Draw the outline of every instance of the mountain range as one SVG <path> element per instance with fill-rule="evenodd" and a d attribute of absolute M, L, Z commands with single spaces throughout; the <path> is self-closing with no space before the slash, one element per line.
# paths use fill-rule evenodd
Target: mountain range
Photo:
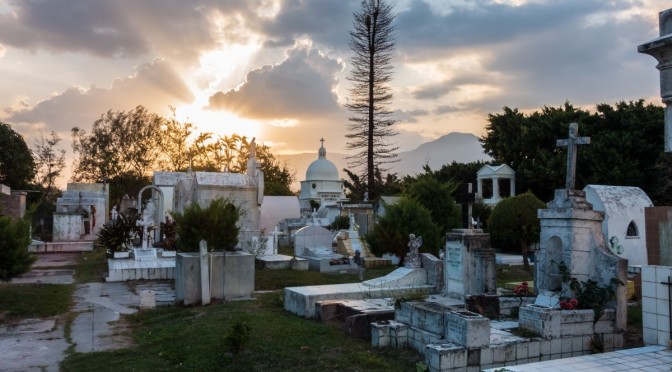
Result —
<path fill-rule="evenodd" d="M 492 160 L 484 153 L 477 136 L 470 133 L 452 132 L 434 140 L 423 144 L 412 150 L 398 153 L 399 161 L 391 165 L 390 172 L 396 173 L 401 176 L 418 174 L 423 172 L 422 168 L 424 164 L 428 164 L 434 170 L 440 169 L 442 165 L 454 162 L 463 163 Z M 318 157 L 317 150 L 312 153 L 303 153 L 288 155 L 275 155 L 280 162 L 287 162 L 289 168 L 296 172 L 296 180 L 292 187 L 295 191 L 300 189 L 300 181 L 305 180 L 305 172 L 309 165 Z M 330 152 L 327 148 L 327 159 L 334 163 L 339 171 L 341 178 L 347 177 L 342 169 L 348 168 L 347 154 Z"/>

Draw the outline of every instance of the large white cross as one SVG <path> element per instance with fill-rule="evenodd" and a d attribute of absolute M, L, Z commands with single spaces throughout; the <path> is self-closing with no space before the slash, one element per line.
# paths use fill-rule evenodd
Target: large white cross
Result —
<path fill-rule="evenodd" d="M 560 139 L 556 141 L 556 146 L 561 147 L 567 147 L 567 161 L 566 182 L 565 187 L 568 191 L 574 189 L 575 184 L 577 151 L 577 145 L 590 144 L 590 137 L 578 137 L 578 123 L 571 123 L 569 126 L 569 134 L 567 139 Z"/>

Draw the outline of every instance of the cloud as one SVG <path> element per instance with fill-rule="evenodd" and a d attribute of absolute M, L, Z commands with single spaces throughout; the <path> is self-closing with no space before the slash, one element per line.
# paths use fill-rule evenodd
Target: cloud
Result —
<path fill-rule="evenodd" d="M 208 108 L 213 109 L 230 111 L 249 118 L 270 120 L 291 118 L 298 119 L 336 112 L 340 110 L 335 92 L 338 81 L 335 75 L 343 69 L 343 63 L 322 55 L 318 50 L 299 47 L 288 51 L 286 60 L 276 65 L 267 65 L 249 72 L 244 83 L 236 89 L 225 92 L 218 92 L 210 97 Z"/>
<path fill-rule="evenodd" d="M 349 32 L 352 27 L 353 12 L 359 8 L 360 0 L 322 0 L 316 1 L 294 0 L 281 0 L 278 14 L 272 19 L 256 24 L 256 30 L 265 34 L 268 38 L 267 46 L 292 46 L 295 40 L 307 36 L 312 40 L 322 46 L 326 46 L 331 49 L 342 50 L 348 49 Z"/>
<path fill-rule="evenodd" d="M 51 52 L 79 52 L 101 57 L 113 57 L 130 58 L 149 55 L 188 60 L 197 59 L 199 51 L 216 47 L 220 41 L 220 36 L 230 30 L 222 20 L 228 17 L 235 19 L 240 15 L 253 21 L 256 8 L 263 0 L 193 1 L 173 0 L 151 1 L 113 1 L 101 0 L 73 1 L 67 0 L 33 1 L 14 0 L 9 2 L 10 11 L 0 14 L 0 41 L 9 46 L 32 50 L 45 50 Z M 232 28 L 241 26 L 233 23 Z"/>
<path fill-rule="evenodd" d="M 6 52 L 7 49 L 1 44 L 0 45 L 0 58 L 3 58 L 5 56 Z"/>
<path fill-rule="evenodd" d="M 77 87 L 72 87 L 34 105 L 4 109 L 8 114 L 6 121 L 28 124 L 47 125 L 49 129 L 59 132 L 66 132 L 75 126 L 89 128 L 95 120 L 108 110 L 129 110 L 138 105 L 143 105 L 153 112 L 167 112 L 168 106 L 192 101 L 193 97 L 190 91 L 175 70 L 160 60 L 137 67 L 133 76 L 117 79 L 110 88 L 102 88 L 92 87 L 88 89 Z"/>
<path fill-rule="evenodd" d="M 429 112 L 425 110 L 418 109 L 406 111 L 400 109 L 396 109 L 393 114 L 394 119 L 400 122 L 411 123 L 417 123 L 417 117 L 424 116 L 428 114 Z"/>
<path fill-rule="evenodd" d="M 571 0 L 558 2 L 528 3 L 518 6 L 496 3 L 484 0 L 480 0 L 451 6 L 448 12 L 438 13 L 424 0 L 414 0 L 406 11 L 400 13 L 397 20 L 398 33 L 398 45 L 410 54 L 417 51 L 424 55 L 431 55 L 433 48 L 469 48 L 479 45 L 490 45 L 507 42 L 519 36 L 551 29 L 598 11 L 614 11 L 617 7 L 627 7 L 627 1 L 606 2 L 599 0 Z"/>

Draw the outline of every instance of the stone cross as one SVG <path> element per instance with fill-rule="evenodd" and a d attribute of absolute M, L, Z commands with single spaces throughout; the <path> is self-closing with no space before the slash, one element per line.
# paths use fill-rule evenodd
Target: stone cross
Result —
<path fill-rule="evenodd" d="M 148 245 L 148 228 L 154 225 L 153 221 L 151 221 L 147 212 L 147 209 L 144 209 L 142 215 L 142 219 L 141 219 L 136 222 L 136 226 L 140 226 L 143 228 L 142 237 L 142 244 L 141 248 L 144 249 L 150 248 Z"/>
<path fill-rule="evenodd" d="M 476 193 L 473 191 L 471 183 L 464 183 L 459 186 L 457 194 L 455 196 L 456 202 L 461 205 L 462 213 L 462 228 L 469 228 L 472 224 L 472 206 L 475 202 L 476 198 Z"/>
<path fill-rule="evenodd" d="M 277 255 L 278 249 L 278 236 L 283 233 L 279 230 L 277 225 L 276 224 L 273 231 L 269 234 L 273 237 L 272 244 L 273 244 L 272 248 L 271 255 Z"/>
<path fill-rule="evenodd" d="M 578 123 L 571 123 L 569 126 L 569 134 L 567 139 L 560 139 L 556 141 L 556 146 L 561 147 L 567 147 L 567 162 L 566 181 L 565 188 L 568 190 L 574 190 L 576 173 L 577 145 L 590 144 L 590 137 L 578 137 Z"/>

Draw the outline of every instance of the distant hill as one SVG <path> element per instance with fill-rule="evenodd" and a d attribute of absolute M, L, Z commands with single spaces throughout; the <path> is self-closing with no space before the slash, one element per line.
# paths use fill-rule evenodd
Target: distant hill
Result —
<path fill-rule="evenodd" d="M 399 162 L 395 163 L 390 171 L 402 175 L 413 175 L 422 172 L 422 165 L 428 163 L 433 170 L 440 169 L 442 165 L 454 162 L 465 163 L 480 161 L 487 161 L 491 158 L 485 154 L 477 137 L 473 134 L 452 132 L 430 142 L 425 143 L 413 150 L 399 153 Z M 297 191 L 300 187 L 300 181 L 305 179 L 305 172 L 310 163 L 317 159 L 317 150 L 313 153 L 305 153 L 290 155 L 277 155 L 278 160 L 288 163 L 290 168 L 296 172 L 296 183 L 291 187 Z M 347 165 L 346 154 L 330 152 L 327 148 L 327 158 L 335 164 L 341 176 L 345 177 L 343 170 Z"/>

